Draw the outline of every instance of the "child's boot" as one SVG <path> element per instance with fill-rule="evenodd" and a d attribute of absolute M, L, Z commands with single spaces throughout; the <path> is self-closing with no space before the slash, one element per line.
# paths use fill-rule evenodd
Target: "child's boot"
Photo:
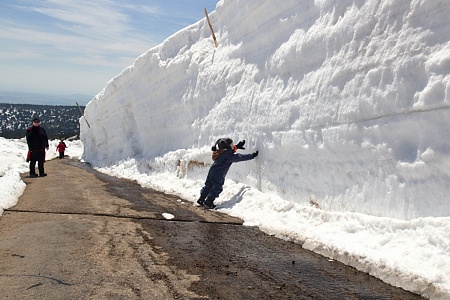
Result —
<path fill-rule="evenodd" d="M 209 196 L 206 200 L 205 202 L 204 200 L 203 206 L 208 209 L 213 209 L 217 206 L 213 204 L 214 200 L 214 198 L 209 198 Z"/>
<path fill-rule="evenodd" d="M 199 196 L 201 197 L 197 200 L 197 204 L 201 206 L 203 205 L 205 201 L 205 197 Z"/>

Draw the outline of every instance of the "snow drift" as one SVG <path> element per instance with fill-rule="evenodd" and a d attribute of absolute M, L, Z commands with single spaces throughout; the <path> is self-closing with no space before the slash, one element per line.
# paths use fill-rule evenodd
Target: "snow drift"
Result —
<path fill-rule="evenodd" d="M 134 64 L 107 83 L 106 87 L 87 105 L 85 115 L 91 127 L 81 120 L 81 132 L 84 149 L 83 158 L 95 166 L 105 166 L 131 157 L 148 159 L 151 172 L 178 172 L 178 176 L 201 178 L 207 172 L 179 172 L 180 165 L 201 168 L 210 164 L 209 148 L 217 138 L 225 136 L 247 140 L 247 149 L 259 149 L 259 161 L 232 169 L 228 177 L 295 203 L 304 204 L 312 203 L 324 210 L 347 211 L 403 219 L 431 216 L 449 216 L 450 146 L 446 133 L 450 122 L 450 2 L 434 0 L 424 1 L 338 0 L 247 1 L 220 1 L 210 18 L 220 45 L 215 49 L 207 22 L 202 20 L 178 32 L 137 59 Z M 157 159 L 169 155 L 176 156 L 171 164 L 158 165 Z M 191 155 L 175 150 L 200 148 L 202 154 Z"/>

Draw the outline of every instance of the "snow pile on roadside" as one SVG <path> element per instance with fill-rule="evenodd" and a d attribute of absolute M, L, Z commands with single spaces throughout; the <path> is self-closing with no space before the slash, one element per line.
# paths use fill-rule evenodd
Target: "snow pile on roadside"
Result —
<path fill-rule="evenodd" d="M 242 214 L 248 223 L 280 232 L 316 251 L 356 265 L 390 282 L 428 296 L 450 295 L 448 241 L 437 228 L 448 228 L 450 209 L 448 198 L 450 190 L 450 142 L 446 139 L 450 118 L 450 3 L 437 0 L 391 1 L 372 0 L 342 1 L 220 1 L 210 18 L 220 45 L 214 48 L 208 24 L 203 20 L 180 31 L 138 58 L 135 63 L 113 79 L 87 106 L 85 115 L 91 127 L 80 121 L 84 148 L 83 159 L 115 175 L 139 178 L 142 183 L 184 196 L 194 202 L 211 161 L 209 149 L 217 138 L 228 136 L 236 140 L 247 139 L 246 151 L 260 150 L 259 159 L 231 167 L 223 193 L 217 201 L 232 213 Z M 422 238 L 420 222 L 437 235 L 436 240 L 422 239 L 417 256 L 403 246 L 414 237 Z M 405 222 L 397 230 L 394 238 L 382 238 L 396 222 Z M 281 227 L 279 217 L 286 214 L 296 216 L 287 227 Z M 358 226 L 360 214 L 378 218 Z M 313 230 L 315 224 L 320 225 L 320 234 Z M 427 250 L 437 245 L 432 257 Z M 393 257 L 391 253 L 402 253 L 401 259 Z M 335 215 L 347 214 L 348 221 Z M 374 233 L 374 244 L 367 243 Z M 245 213 L 236 207 L 248 208 Z M 384 230 L 376 231 L 378 223 Z M 342 241 L 353 241 L 346 246 Z"/>

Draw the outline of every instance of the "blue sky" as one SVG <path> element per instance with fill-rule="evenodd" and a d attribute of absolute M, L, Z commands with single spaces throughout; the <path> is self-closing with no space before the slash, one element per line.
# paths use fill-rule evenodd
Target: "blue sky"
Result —
<path fill-rule="evenodd" d="M 55 0 L 1 0 L 0 5 L 0 92 L 28 92 L 50 94 L 83 94 L 93 96 L 99 92 L 111 78 L 120 73 L 123 69 L 132 64 L 137 57 L 158 44 L 177 31 L 203 18 L 205 6 L 209 13 L 214 10 L 218 0 Z"/>

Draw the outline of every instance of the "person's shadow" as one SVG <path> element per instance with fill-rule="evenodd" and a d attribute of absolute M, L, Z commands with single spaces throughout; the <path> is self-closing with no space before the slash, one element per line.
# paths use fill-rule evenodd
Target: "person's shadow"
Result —
<path fill-rule="evenodd" d="M 239 191 L 237 194 L 232 197 L 227 201 L 223 202 L 220 206 L 220 208 L 231 208 L 238 203 L 241 202 L 246 191 L 246 190 L 250 189 L 250 186 L 243 186 Z"/>

